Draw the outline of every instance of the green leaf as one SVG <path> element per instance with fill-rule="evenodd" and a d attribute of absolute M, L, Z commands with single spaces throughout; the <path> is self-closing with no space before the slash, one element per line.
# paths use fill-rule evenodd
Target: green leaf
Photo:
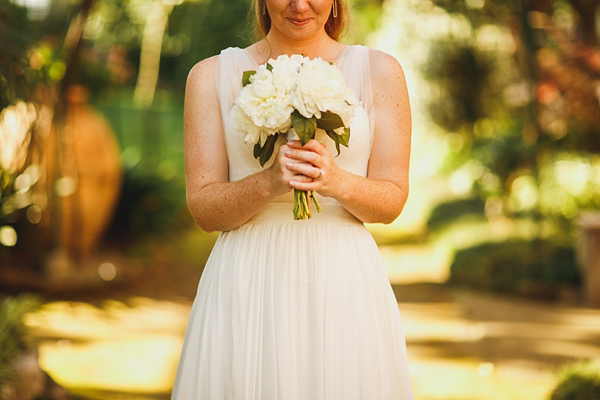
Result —
<path fill-rule="evenodd" d="M 268 161 L 271 157 L 273 153 L 275 144 L 277 140 L 278 135 L 274 134 L 275 135 L 269 135 L 262 150 L 262 154 L 260 155 L 259 160 L 261 167 L 265 167 L 264 166 Z"/>
<path fill-rule="evenodd" d="M 317 126 L 317 121 L 315 117 L 310 118 L 306 118 L 301 115 L 296 109 L 291 116 L 292 121 L 292 125 L 297 134 L 300 139 L 303 146 L 307 143 L 310 139 L 315 137 L 316 130 Z"/>
<path fill-rule="evenodd" d="M 242 86 L 244 87 L 249 84 L 250 84 L 250 77 L 255 74 L 256 74 L 256 71 L 253 70 L 243 71 Z"/>
<path fill-rule="evenodd" d="M 321 117 L 317 122 L 317 126 L 321 129 L 326 130 L 333 130 L 338 128 L 344 126 L 342 119 L 337 114 L 330 112 L 322 112 Z"/>
<path fill-rule="evenodd" d="M 335 142 L 337 151 L 337 155 L 335 156 L 339 156 L 340 152 L 340 144 L 339 135 L 337 134 L 332 130 L 326 130 L 327 135 Z"/>
<path fill-rule="evenodd" d="M 340 139 L 340 143 L 346 147 L 350 146 L 349 145 L 350 133 L 350 128 L 346 127 L 344 128 L 344 132 L 342 135 L 338 135 Z"/>
<path fill-rule="evenodd" d="M 262 147 L 260 146 L 260 142 L 257 142 L 254 147 L 253 150 L 253 154 L 255 159 L 259 159 L 259 158 L 262 153 Z"/>
<path fill-rule="evenodd" d="M 267 63 L 266 65 L 266 69 L 269 71 L 272 71 L 273 67 L 271 64 Z"/>

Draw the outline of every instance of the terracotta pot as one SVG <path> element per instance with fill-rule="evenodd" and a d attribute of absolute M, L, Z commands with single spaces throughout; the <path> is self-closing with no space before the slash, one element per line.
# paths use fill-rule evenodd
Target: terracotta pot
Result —
<path fill-rule="evenodd" d="M 61 248 L 75 255 L 83 256 L 88 254 L 98 242 L 111 219 L 118 199 L 122 177 L 122 170 L 119 147 L 114 132 L 106 119 L 99 113 L 87 104 L 87 90 L 80 86 L 73 86 L 69 90 L 65 125 L 61 135 L 62 139 L 61 146 L 57 147 L 57 137 L 55 127 L 50 133 L 46 147 L 47 155 L 47 189 L 55 191 L 48 199 L 54 199 L 54 204 L 49 204 L 52 222 L 49 227 L 56 236 L 55 242 Z M 63 150 L 61 156 L 57 158 L 56 148 Z"/>

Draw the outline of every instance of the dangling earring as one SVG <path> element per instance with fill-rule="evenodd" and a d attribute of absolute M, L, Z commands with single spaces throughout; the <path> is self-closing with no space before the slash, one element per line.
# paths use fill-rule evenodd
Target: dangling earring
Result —
<path fill-rule="evenodd" d="M 266 8 L 267 10 L 266 4 L 266 0 L 263 0 L 262 5 L 262 14 L 263 16 L 266 15 Z"/>
<path fill-rule="evenodd" d="M 333 3 L 333 17 L 336 18 L 337 18 L 338 13 L 337 12 L 337 0 L 334 0 Z"/>

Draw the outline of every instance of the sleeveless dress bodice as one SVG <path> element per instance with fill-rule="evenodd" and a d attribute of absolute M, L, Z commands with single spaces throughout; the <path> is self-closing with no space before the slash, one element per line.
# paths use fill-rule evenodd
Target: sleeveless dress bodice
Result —
<path fill-rule="evenodd" d="M 364 46 L 346 46 L 334 64 L 340 69 L 348 86 L 353 90 L 359 102 L 350 127 L 351 133 L 348 147 L 340 146 L 340 154 L 338 155 L 333 141 L 328 138 L 324 141 L 328 150 L 332 155 L 336 164 L 340 167 L 357 175 L 366 177 L 369 157 L 373 141 L 373 129 L 374 111 L 370 79 L 363 79 L 370 76 L 369 65 L 368 48 Z M 218 92 L 229 165 L 229 181 L 236 181 L 260 171 L 262 167 L 252 154 L 253 145 L 244 143 L 244 136 L 236 130 L 232 109 L 236 98 L 240 90 L 243 71 L 248 70 L 256 70 L 259 66 L 246 49 L 234 48 L 229 48 L 222 51 L 219 57 L 219 63 L 217 79 L 220 83 Z M 293 202 L 293 190 L 278 198 L 273 199 L 272 203 L 287 202 Z M 319 201 L 325 204 L 334 204 L 338 202 L 331 198 L 323 198 L 317 194 Z M 273 163 L 274 155 L 265 166 L 265 168 Z"/>

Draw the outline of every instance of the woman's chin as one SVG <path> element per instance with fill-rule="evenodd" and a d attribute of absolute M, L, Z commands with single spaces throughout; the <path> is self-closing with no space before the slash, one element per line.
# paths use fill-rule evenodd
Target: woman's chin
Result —
<path fill-rule="evenodd" d="M 296 22 L 288 19 L 284 19 L 275 24 L 272 25 L 280 35 L 289 39 L 294 40 L 304 40 L 312 37 L 316 35 L 320 30 L 324 31 L 324 27 L 317 26 L 314 19 L 310 19 L 306 21 Z"/>
<path fill-rule="evenodd" d="M 314 28 L 308 25 L 298 26 L 292 25 L 282 33 L 288 38 L 294 40 L 304 40 L 313 37 L 317 33 Z"/>

